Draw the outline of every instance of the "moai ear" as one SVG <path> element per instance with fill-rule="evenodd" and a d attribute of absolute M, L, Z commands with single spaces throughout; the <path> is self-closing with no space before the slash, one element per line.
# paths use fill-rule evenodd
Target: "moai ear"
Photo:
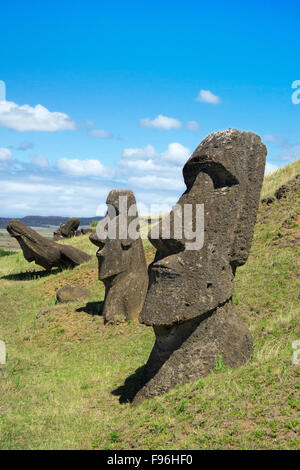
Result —
<path fill-rule="evenodd" d="M 222 163 L 212 161 L 209 157 L 204 155 L 200 156 L 193 154 L 185 165 L 183 169 L 183 174 L 185 182 L 187 186 L 188 190 L 193 186 L 200 173 L 208 175 L 211 179 L 213 183 L 214 189 L 219 189 L 225 187 L 230 187 L 239 184 L 239 182 L 236 177 L 221 164 Z"/>

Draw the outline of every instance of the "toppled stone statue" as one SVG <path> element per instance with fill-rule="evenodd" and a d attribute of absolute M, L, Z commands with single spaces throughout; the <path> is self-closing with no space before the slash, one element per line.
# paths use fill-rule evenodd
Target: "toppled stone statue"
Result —
<path fill-rule="evenodd" d="M 157 339 L 144 370 L 141 387 L 134 400 L 137 405 L 141 400 L 166 392 L 176 385 L 186 383 L 208 374 L 220 358 L 228 367 L 238 367 L 245 363 L 252 353 L 252 338 L 247 326 L 236 313 L 232 302 L 233 284 L 236 268 L 246 262 L 250 250 L 263 177 L 267 150 L 258 135 L 248 132 L 229 129 L 208 135 L 195 150 L 183 168 L 184 180 L 187 188 L 167 218 L 163 218 L 158 227 L 159 236 L 155 238 L 149 233 L 150 242 L 157 248 L 155 260 L 149 267 L 149 287 L 144 307 L 140 316 L 140 322 L 153 327 Z M 194 231 L 197 224 L 195 217 L 196 207 L 202 207 L 204 216 L 203 244 L 194 249 L 185 235 L 175 231 L 178 209 L 185 213 L 187 205 L 191 205 L 193 210 L 192 225 Z M 161 234 L 166 221 L 170 227 L 170 237 L 164 238 Z"/>
<path fill-rule="evenodd" d="M 34 261 L 39 265 L 50 271 L 51 267 L 72 268 L 91 259 L 89 255 L 71 246 L 59 244 L 47 239 L 39 234 L 31 228 L 27 226 L 19 220 L 11 220 L 7 227 L 7 230 L 18 242 L 23 251 L 25 259 L 30 262 Z"/>
<path fill-rule="evenodd" d="M 118 190 L 111 190 L 106 201 L 108 208 L 107 214 L 98 225 L 96 232 L 90 235 L 90 241 L 99 248 L 96 254 L 99 266 L 98 277 L 105 284 L 105 296 L 103 310 L 104 319 L 106 323 L 115 323 L 137 319 L 143 306 L 148 286 L 148 277 L 145 257 L 141 238 L 139 232 L 138 217 L 135 198 L 132 191 Z"/>
<path fill-rule="evenodd" d="M 69 218 L 66 222 L 61 223 L 59 227 L 53 234 L 53 238 L 55 241 L 61 239 L 74 237 L 78 228 L 80 224 L 80 219 L 75 217 L 71 217 L 73 218 Z"/>

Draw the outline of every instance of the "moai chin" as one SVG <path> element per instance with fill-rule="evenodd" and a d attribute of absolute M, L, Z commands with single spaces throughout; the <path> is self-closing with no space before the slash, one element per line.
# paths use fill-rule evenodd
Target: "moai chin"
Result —
<path fill-rule="evenodd" d="M 91 234 L 90 239 L 99 248 L 96 254 L 99 268 L 98 277 L 105 284 L 105 296 L 103 310 L 104 322 L 113 324 L 125 321 L 138 319 L 143 306 L 147 291 L 148 283 L 148 276 L 146 262 L 141 238 L 139 233 L 138 218 L 136 207 L 136 201 L 132 191 L 118 190 L 111 190 L 106 201 L 108 208 L 107 214 L 97 227 L 96 234 Z"/>
<path fill-rule="evenodd" d="M 157 249 L 155 260 L 149 267 L 149 287 L 144 307 L 140 316 L 140 322 L 153 327 L 157 339 L 144 370 L 142 385 L 134 400 L 137 405 L 141 400 L 166 392 L 178 384 L 183 384 L 208 374 L 214 367 L 219 356 L 228 367 L 237 367 L 245 363 L 252 353 L 252 339 L 248 327 L 236 313 L 232 303 L 233 285 L 236 268 L 246 263 L 251 245 L 263 178 L 267 151 L 259 136 L 249 132 L 229 129 L 208 135 L 195 150 L 183 168 L 183 176 L 187 189 L 176 204 L 183 210 L 186 203 L 192 205 L 194 215 L 196 205 L 203 205 L 204 215 L 204 242 L 199 249 L 188 249 L 188 241 L 174 230 L 175 209 L 167 217 L 171 227 L 170 236 L 166 240 L 161 234 L 163 221 L 159 226 L 159 238 L 148 238 Z M 194 228 L 196 223 L 193 218 L 192 224 Z"/>

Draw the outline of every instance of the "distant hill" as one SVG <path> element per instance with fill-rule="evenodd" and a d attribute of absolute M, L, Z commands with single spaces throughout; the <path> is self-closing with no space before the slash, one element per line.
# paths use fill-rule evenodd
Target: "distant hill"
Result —
<path fill-rule="evenodd" d="M 26 216 L 22 218 L 16 218 L 27 225 L 33 227 L 42 227 L 59 226 L 63 222 L 67 221 L 69 217 L 51 216 Z M 80 217 L 80 225 L 83 226 L 90 225 L 94 220 L 100 221 L 103 217 L 94 217 Z M 0 217 L 0 229 L 5 229 L 12 218 L 8 218 Z"/>

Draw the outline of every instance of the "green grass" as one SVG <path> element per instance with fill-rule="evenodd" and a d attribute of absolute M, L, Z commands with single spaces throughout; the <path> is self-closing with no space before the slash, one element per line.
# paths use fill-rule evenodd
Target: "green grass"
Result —
<path fill-rule="evenodd" d="M 268 196 L 273 196 L 275 190 L 300 173 L 300 159 L 297 159 L 296 161 L 285 166 L 268 175 L 264 179 L 261 195 L 261 199 Z"/>
<path fill-rule="evenodd" d="M 3 250 L 5 249 L 0 249 L 0 257 L 8 256 L 13 254 L 16 252 L 11 251 Z"/>
<path fill-rule="evenodd" d="M 116 326 L 104 325 L 102 317 L 98 315 L 104 295 L 103 285 L 97 279 L 97 258 L 71 271 L 55 271 L 47 276 L 40 267 L 26 262 L 21 252 L 0 258 L 0 336 L 7 346 L 7 364 L 0 369 L 0 449 L 270 449 L 299 449 L 299 382 L 300 372 L 298 367 L 292 365 L 292 341 L 300 339 L 299 308 L 299 248 L 296 241 L 300 227 L 285 222 L 300 213 L 300 194 L 293 193 L 290 199 L 278 201 L 269 206 L 260 207 L 251 253 L 246 265 L 237 270 L 234 301 L 237 310 L 249 325 L 254 339 L 254 355 L 245 366 L 237 369 L 226 368 L 220 356 L 211 374 L 185 386 L 178 386 L 167 394 L 144 402 L 135 409 L 123 398 L 130 395 L 152 348 L 154 337 L 152 329 L 133 322 Z M 72 281 L 89 288 L 91 295 L 86 301 L 62 305 L 56 304 L 55 292 L 62 286 Z M 62 242 L 95 254 L 96 250 L 86 235 Z M 154 253 L 149 243 L 145 242 L 146 257 L 150 261 Z"/>

